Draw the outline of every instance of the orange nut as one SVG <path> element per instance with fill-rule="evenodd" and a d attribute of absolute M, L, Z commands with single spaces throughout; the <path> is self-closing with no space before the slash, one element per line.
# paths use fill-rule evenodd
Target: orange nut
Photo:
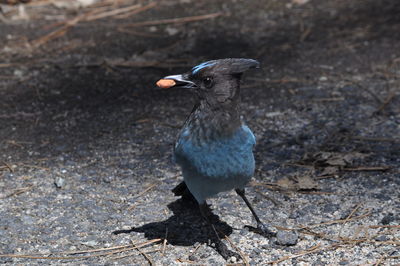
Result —
<path fill-rule="evenodd" d="M 159 87 L 164 89 L 172 87 L 177 84 L 176 83 L 174 80 L 170 79 L 159 79 L 161 80 L 157 81 L 156 85 Z"/>

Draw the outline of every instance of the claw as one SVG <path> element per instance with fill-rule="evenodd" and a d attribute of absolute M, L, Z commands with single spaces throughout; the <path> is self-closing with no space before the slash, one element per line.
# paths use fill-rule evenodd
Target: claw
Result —
<path fill-rule="evenodd" d="M 261 222 L 257 224 L 257 228 L 260 232 L 260 234 L 268 238 L 276 236 L 276 233 L 271 231 L 272 230 L 269 230 L 267 226 Z"/>
<path fill-rule="evenodd" d="M 247 225 L 244 227 L 249 229 L 249 231 L 250 231 L 261 235 L 267 238 L 275 237 L 278 234 L 274 232 L 268 229 L 268 228 L 265 224 L 261 223 L 259 223 L 258 222 L 257 227 L 249 226 L 251 225 Z"/>

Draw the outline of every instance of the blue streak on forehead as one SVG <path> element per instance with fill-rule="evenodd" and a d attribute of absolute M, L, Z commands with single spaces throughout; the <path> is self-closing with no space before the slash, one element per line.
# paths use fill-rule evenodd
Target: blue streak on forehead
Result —
<path fill-rule="evenodd" d="M 202 69 L 206 67 L 212 66 L 216 64 L 216 62 L 214 61 L 208 61 L 203 63 L 202 63 L 192 68 L 192 74 L 195 74 Z"/>

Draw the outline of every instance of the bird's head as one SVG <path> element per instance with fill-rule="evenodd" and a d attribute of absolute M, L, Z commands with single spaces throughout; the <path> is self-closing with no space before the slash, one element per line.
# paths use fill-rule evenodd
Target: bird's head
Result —
<path fill-rule="evenodd" d="M 208 61 L 193 67 L 190 71 L 183 74 L 167 76 L 157 82 L 157 86 L 164 88 L 176 87 L 194 89 L 198 95 L 200 99 L 205 101 L 212 106 L 228 104 L 238 101 L 240 92 L 240 78 L 245 71 L 251 68 L 259 68 L 259 62 L 253 59 L 231 58 L 227 59 L 223 59 Z"/>

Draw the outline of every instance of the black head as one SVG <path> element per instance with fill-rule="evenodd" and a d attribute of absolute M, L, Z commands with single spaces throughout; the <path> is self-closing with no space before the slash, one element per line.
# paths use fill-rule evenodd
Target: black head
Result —
<path fill-rule="evenodd" d="M 163 86 L 166 87 L 177 87 L 194 89 L 198 95 L 200 99 L 205 101 L 211 105 L 219 105 L 228 104 L 239 100 L 240 88 L 240 80 L 242 73 L 251 68 L 259 68 L 259 62 L 252 59 L 230 58 L 227 59 L 223 59 L 208 61 L 193 67 L 189 72 L 179 75 L 168 76 L 158 82 L 159 87 L 163 80 L 170 84 L 171 79 L 174 81 L 171 86 Z"/>

